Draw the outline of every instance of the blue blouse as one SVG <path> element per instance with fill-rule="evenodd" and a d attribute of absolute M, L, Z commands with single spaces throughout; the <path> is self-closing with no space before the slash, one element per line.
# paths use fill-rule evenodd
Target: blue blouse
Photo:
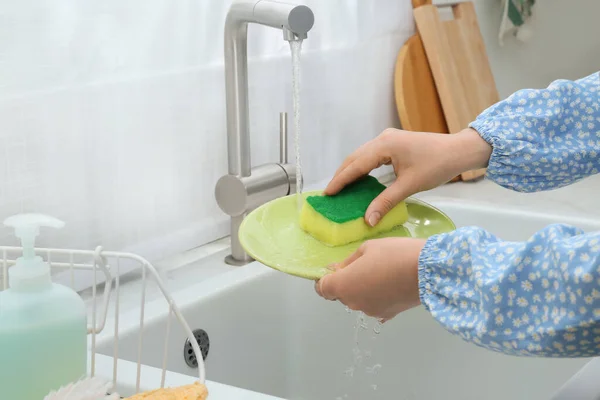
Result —
<path fill-rule="evenodd" d="M 419 281 L 421 302 L 434 318 L 448 330 L 481 347 L 511 355 L 555 357 L 588 357 L 600 355 L 600 232 L 584 234 L 579 228 L 556 223 L 538 232 L 525 242 L 505 242 L 481 228 L 467 227 L 429 238 L 419 258 Z M 486 177 L 504 187 L 521 192 L 543 191 L 565 186 L 597 173 L 600 167 L 600 87 L 599 72 L 576 81 L 558 80 L 541 90 L 527 89 L 519 91 L 484 111 L 470 124 L 493 148 Z"/>

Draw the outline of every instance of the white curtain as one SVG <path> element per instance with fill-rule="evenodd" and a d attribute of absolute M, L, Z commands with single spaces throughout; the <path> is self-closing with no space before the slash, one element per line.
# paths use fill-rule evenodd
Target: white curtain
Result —
<path fill-rule="evenodd" d="M 19 212 L 44 212 L 58 217 L 68 223 L 62 232 L 42 234 L 40 244 L 90 249 L 101 243 L 105 248 L 134 250 L 152 259 L 194 247 L 228 234 L 227 218 L 216 206 L 213 193 L 216 180 L 227 171 L 222 44 L 224 17 L 232 0 L 123 0 L 88 1 L 0 0 L 0 151 L 5 161 L 0 163 L 0 215 L 4 217 Z M 397 52 L 413 30 L 410 0 L 303 0 L 315 12 L 315 25 L 303 47 L 302 68 L 302 146 L 306 183 L 327 179 L 348 152 L 397 121 L 393 97 L 393 69 Z M 278 160 L 278 112 L 291 112 L 291 69 L 288 45 L 274 29 L 252 26 L 249 32 L 251 125 L 253 165 Z M 4 230 L 2 244 L 16 243 Z"/>

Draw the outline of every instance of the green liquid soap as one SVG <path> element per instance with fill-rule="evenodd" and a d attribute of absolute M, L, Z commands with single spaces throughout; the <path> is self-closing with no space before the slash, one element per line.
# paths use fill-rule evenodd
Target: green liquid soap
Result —
<path fill-rule="evenodd" d="M 87 372 L 87 313 L 85 304 L 78 294 L 66 287 L 51 282 L 49 266 L 33 253 L 33 239 L 39 231 L 39 226 L 61 227 L 60 222 L 51 218 L 34 214 L 26 214 L 10 218 L 4 224 L 15 228 L 18 236 L 23 240 L 24 256 L 18 259 L 16 265 L 9 269 L 9 278 L 10 288 L 0 293 L 0 399 L 15 400 L 41 400 L 52 391 L 85 377 Z"/>

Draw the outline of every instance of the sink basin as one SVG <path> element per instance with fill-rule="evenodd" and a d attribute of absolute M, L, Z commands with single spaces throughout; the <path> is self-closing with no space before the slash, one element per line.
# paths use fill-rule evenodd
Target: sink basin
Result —
<path fill-rule="evenodd" d="M 386 323 L 378 335 L 373 331 L 374 321 L 367 319 L 368 329 L 356 328 L 357 313 L 347 313 L 340 303 L 323 301 L 314 292 L 312 282 L 279 273 L 256 262 L 233 270 L 226 267 L 222 260 L 225 253 L 199 261 L 195 269 L 215 268 L 218 263 L 223 264 L 223 273 L 188 285 L 172 294 L 193 330 L 204 329 L 210 347 L 206 361 L 207 377 L 212 381 L 291 400 L 372 399 L 434 399 L 439 398 L 461 400 L 549 399 L 590 360 L 586 359 L 541 359 L 505 356 L 476 347 L 447 332 L 422 308 L 411 310 Z M 600 230 L 600 221 L 575 219 L 557 215 L 538 214 L 483 204 L 469 204 L 438 199 L 432 204 L 447 213 L 458 226 L 479 225 L 507 240 L 523 240 L 546 225 L 557 222 L 572 223 L 586 230 Z M 142 361 L 149 366 L 161 367 L 166 316 L 164 299 L 147 305 Z M 130 310 L 121 320 L 120 358 L 137 361 L 138 310 Z M 168 370 L 187 375 L 195 375 L 197 371 L 186 364 L 184 354 L 185 335 L 175 326 L 170 332 Z M 99 353 L 112 354 L 111 337 L 100 338 L 98 344 Z M 358 340 L 358 353 L 353 353 Z"/>

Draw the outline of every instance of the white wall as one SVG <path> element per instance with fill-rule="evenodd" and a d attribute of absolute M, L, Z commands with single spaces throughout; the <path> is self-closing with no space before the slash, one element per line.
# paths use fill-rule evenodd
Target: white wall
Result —
<path fill-rule="evenodd" d="M 231 0 L 76 1 L 0 0 L 0 145 L 4 160 L 0 165 L 0 218 L 21 211 L 50 213 L 68 222 L 62 233 L 41 237 L 44 245 L 90 248 L 102 243 L 108 249 L 128 249 L 153 258 L 192 247 L 228 234 L 228 219 L 216 206 L 213 193 L 216 180 L 226 172 L 225 102 L 222 58 L 224 17 Z M 410 3 L 393 0 L 328 0 L 303 1 L 314 9 L 316 21 L 303 50 L 302 73 L 303 156 L 307 182 L 325 178 L 349 152 L 396 120 L 392 99 L 392 76 L 394 56 L 413 29 Z M 289 47 L 277 30 L 252 26 L 250 30 L 250 105 L 253 165 L 278 160 L 278 113 L 291 110 L 291 68 Z M 16 243 L 2 234 L 0 243 Z"/>
<path fill-rule="evenodd" d="M 500 24 L 501 8 L 501 0 L 475 0 L 475 5 L 492 68 L 501 97 L 505 97 L 519 89 L 527 87 L 545 87 L 554 79 L 576 79 L 600 70 L 600 0 L 540 0 L 536 1 L 531 25 L 535 35 L 530 42 L 523 44 L 510 35 L 506 36 L 504 47 L 500 46 L 497 38 Z"/>
<path fill-rule="evenodd" d="M 65 220 L 68 226 L 57 236 L 48 235 L 41 244 L 91 249 L 99 243 L 110 249 L 130 248 L 152 258 L 188 248 L 227 233 L 227 219 L 213 202 L 214 183 L 226 170 L 226 153 L 222 43 L 223 18 L 231 0 L 76 1 L 0 0 L 0 155 L 0 218 L 22 211 L 46 212 Z M 304 46 L 302 66 L 302 145 L 307 183 L 327 178 L 349 152 L 388 126 L 398 124 L 393 100 L 392 75 L 396 53 L 414 29 L 409 0 L 305 0 L 315 10 L 316 24 Z M 496 37 L 500 19 L 499 0 L 475 0 L 497 84 L 503 97 L 524 86 L 540 87 L 559 77 L 575 78 L 600 68 L 599 30 L 600 1 L 577 0 L 577 6 L 563 0 L 539 0 L 536 8 L 535 39 L 525 46 L 510 40 L 504 48 L 499 48 Z M 278 32 L 253 26 L 250 32 L 250 91 L 253 164 L 277 159 L 278 112 L 291 110 L 289 49 Z M 16 243 L 2 234 L 0 243 Z"/>

